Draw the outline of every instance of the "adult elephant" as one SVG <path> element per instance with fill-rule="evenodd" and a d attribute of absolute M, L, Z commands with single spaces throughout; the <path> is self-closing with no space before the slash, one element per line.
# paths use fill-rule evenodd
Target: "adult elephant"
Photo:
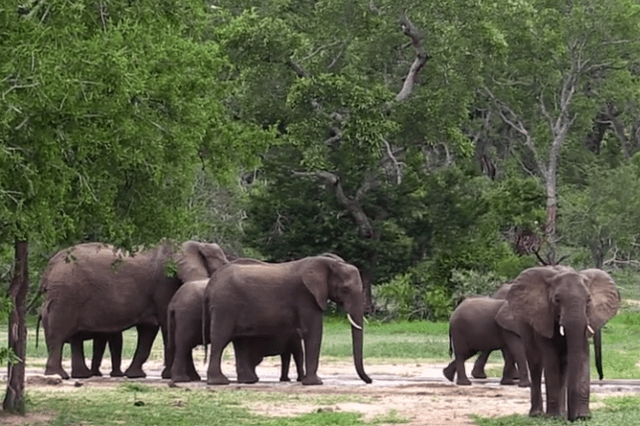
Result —
<path fill-rule="evenodd" d="M 517 364 L 520 379 L 518 385 L 522 387 L 530 386 L 527 370 L 525 351 L 519 332 L 519 322 L 513 315 L 506 300 L 499 300 L 488 297 L 473 297 L 464 300 L 454 311 L 450 320 L 450 344 L 455 354 L 455 358 L 443 371 L 446 378 L 452 381 L 457 373 L 456 383 L 460 385 L 470 385 L 471 383 L 466 375 L 464 362 L 479 351 L 490 351 L 500 349 L 505 356 L 505 366 L 500 384 L 515 384 L 514 380 L 508 373 L 508 367 L 513 363 Z"/>
<path fill-rule="evenodd" d="M 297 380 L 302 381 L 304 377 L 304 372 L 303 361 L 304 357 L 301 337 L 297 331 L 291 335 L 281 334 L 262 336 L 250 336 L 236 337 L 232 341 L 236 358 L 236 370 L 239 383 L 256 383 L 259 379 L 255 371 L 256 366 L 260 364 L 265 356 L 272 356 L 279 355 L 281 359 L 281 372 L 280 381 L 290 381 L 288 375 L 291 357 L 293 355 L 297 371 Z"/>
<path fill-rule="evenodd" d="M 42 321 L 49 354 L 44 374 L 58 374 L 66 380 L 69 376 L 61 366 L 62 344 L 79 332 L 88 333 L 110 333 L 119 332 L 134 325 L 138 326 L 138 342 L 132 363 L 124 373 L 128 378 L 145 377 L 142 365 L 148 357 L 159 326 L 166 344 L 167 307 L 173 295 L 184 282 L 207 278 L 217 269 L 228 262 L 224 253 L 218 245 L 188 241 L 181 245 L 167 244 L 131 255 L 101 243 L 84 243 L 61 251 L 53 256 L 43 274 L 41 289 L 47 295 L 42 311 Z M 166 368 L 162 376 L 169 376 Z"/>
<path fill-rule="evenodd" d="M 211 353 L 207 375 L 207 384 L 229 384 L 220 367 L 222 351 L 228 343 L 237 337 L 275 335 L 290 335 L 299 332 L 304 342 L 305 354 L 305 376 L 301 382 L 306 385 L 322 384 L 317 372 L 322 335 L 323 315 L 328 300 L 334 301 L 346 311 L 351 322 L 354 360 L 356 370 L 360 378 L 367 383 L 371 382 L 363 368 L 363 288 L 358 269 L 354 266 L 335 258 L 327 256 L 316 256 L 278 264 L 230 264 L 218 271 L 210 280 L 205 292 L 205 312 L 210 319 Z"/>
<path fill-rule="evenodd" d="M 175 383 L 180 382 L 198 381 L 202 379 L 196 369 L 192 354 L 193 348 L 201 344 L 208 344 L 210 332 L 209 321 L 203 320 L 203 310 L 204 292 L 209 280 L 199 280 L 186 283 L 178 289 L 168 305 L 168 333 L 166 367 L 170 372 L 171 381 Z M 282 360 L 281 377 L 282 381 L 288 380 L 288 373 L 291 355 L 293 354 L 300 380 L 302 376 L 302 346 L 300 338 L 297 334 L 293 336 L 262 336 L 255 338 L 237 338 L 233 340 L 234 348 L 236 355 L 236 368 L 239 383 L 255 383 L 258 379 L 255 373 L 255 368 L 262 360 L 264 356 L 281 355 Z"/>
<path fill-rule="evenodd" d="M 578 272 L 568 267 L 551 266 L 530 268 L 519 274 L 506 298 L 514 313 L 520 318 L 522 335 L 531 376 L 531 401 L 530 416 L 543 414 L 543 404 L 541 388 L 541 377 L 544 369 L 547 400 L 546 414 L 556 416 L 564 415 L 565 410 L 570 421 L 589 416 L 590 372 L 588 338 L 604 325 L 618 310 L 620 299 L 615 283 L 607 273 L 598 269 L 589 269 Z"/>

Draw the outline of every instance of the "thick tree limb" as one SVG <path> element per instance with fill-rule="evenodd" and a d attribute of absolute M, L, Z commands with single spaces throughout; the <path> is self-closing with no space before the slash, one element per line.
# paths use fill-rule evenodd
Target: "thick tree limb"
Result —
<path fill-rule="evenodd" d="M 416 53 L 416 57 L 404 81 L 403 87 L 396 96 L 396 101 L 401 102 L 407 100 L 410 96 L 417 78 L 417 76 L 429 58 L 421 43 L 424 37 L 414 24 L 409 19 L 403 10 L 399 20 L 403 33 L 409 37 Z"/>

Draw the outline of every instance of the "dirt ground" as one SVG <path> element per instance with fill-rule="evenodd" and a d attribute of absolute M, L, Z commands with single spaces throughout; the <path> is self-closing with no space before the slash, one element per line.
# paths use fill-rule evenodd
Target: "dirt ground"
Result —
<path fill-rule="evenodd" d="M 218 388 L 225 391 L 232 391 L 239 388 L 259 392 L 272 392 L 295 393 L 321 396 L 339 394 L 362 396 L 361 402 L 348 402 L 325 405 L 302 404 L 298 401 L 289 403 L 284 401 L 248 405 L 249 410 L 268 416 L 291 416 L 320 411 L 361 412 L 366 420 L 381 416 L 409 419 L 409 426 L 428 425 L 475 425 L 470 415 L 475 414 L 483 416 L 502 416 L 514 414 L 526 414 L 529 409 L 529 389 L 498 385 L 498 377 L 474 381 L 472 386 L 458 386 L 447 381 L 442 375 L 443 363 L 378 363 L 366 362 L 365 367 L 374 383 L 367 385 L 358 378 L 351 363 L 327 361 L 322 361 L 318 373 L 325 383 L 321 386 L 303 386 L 295 381 L 295 369 L 289 374 L 294 381 L 289 383 L 279 383 L 279 359 L 269 357 L 256 369 L 261 382 L 251 385 L 234 384 L 234 365 L 226 360 L 222 368 L 232 381 L 231 385 Z M 58 377 L 42 376 L 40 369 L 27 369 L 27 389 L 56 387 L 61 390 L 93 386 L 115 386 L 125 379 L 115 379 L 109 377 L 62 381 Z M 634 387 L 616 383 L 607 385 L 592 384 L 592 395 L 609 395 L 638 392 Z M 142 383 L 167 387 L 169 381 L 160 379 L 161 363 L 148 362 L 145 366 L 148 376 Z M 37 418 L 0 416 L 0 424 L 15 426 L 27 423 L 47 420 L 45 415 Z M 204 382 L 178 385 L 195 389 L 207 387 Z M 205 367 L 200 362 L 197 368 L 202 376 L 206 377 Z M 592 399 L 592 410 L 600 404 L 597 397 Z M 108 373 L 107 361 L 103 365 L 103 372 Z M 468 362 L 467 371 L 471 370 L 472 364 Z"/>

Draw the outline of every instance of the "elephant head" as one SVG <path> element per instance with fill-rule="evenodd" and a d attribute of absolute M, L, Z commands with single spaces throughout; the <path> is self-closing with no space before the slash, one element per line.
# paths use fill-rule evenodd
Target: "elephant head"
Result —
<path fill-rule="evenodd" d="M 571 268 L 563 266 L 537 267 L 524 270 L 515 281 L 507 297 L 511 310 L 533 329 L 534 334 L 551 341 L 551 347 L 555 348 L 556 355 L 560 361 L 560 352 L 565 345 L 567 361 L 566 373 L 568 416 L 571 421 L 588 412 L 589 355 L 588 338 L 618 311 L 620 299 L 615 284 L 609 275 L 601 270 L 593 269 L 577 272 Z M 547 381 L 547 394 L 549 394 L 549 385 Z"/>
<path fill-rule="evenodd" d="M 365 372 L 363 365 L 363 329 L 364 309 L 363 286 L 358 269 L 354 266 L 345 262 L 340 257 L 326 256 L 319 256 L 306 259 L 301 271 L 301 277 L 304 284 L 314 297 L 319 308 L 325 311 L 328 299 L 333 301 L 346 311 L 351 324 L 354 361 L 356 370 L 360 378 L 367 383 L 371 383 L 371 380 Z"/>
<path fill-rule="evenodd" d="M 178 276 L 182 282 L 187 282 L 207 279 L 219 268 L 229 262 L 224 252 L 217 243 L 204 243 L 193 241 L 187 241 L 182 246 L 182 250 L 176 255 L 176 261 L 178 268 Z"/>

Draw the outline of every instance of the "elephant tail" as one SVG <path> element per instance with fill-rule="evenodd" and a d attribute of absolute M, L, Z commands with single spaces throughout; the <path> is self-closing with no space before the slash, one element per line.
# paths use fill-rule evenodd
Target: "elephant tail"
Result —
<path fill-rule="evenodd" d="M 208 354 L 208 350 L 206 337 L 207 311 L 207 294 L 206 290 L 203 298 L 202 309 L 202 343 L 204 351 L 204 360 L 203 362 L 206 366 Z"/>
<path fill-rule="evenodd" d="M 451 334 L 451 329 L 449 329 L 449 354 L 451 358 L 453 355 L 453 348 Z"/>
<path fill-rule="evenodd" d="M 38 314 L 36 326 L 36 335 L 35 346 L 36 350 L 38 348 L 39 336 L 39 331 L 42 315 L 40 314 Z"/>

